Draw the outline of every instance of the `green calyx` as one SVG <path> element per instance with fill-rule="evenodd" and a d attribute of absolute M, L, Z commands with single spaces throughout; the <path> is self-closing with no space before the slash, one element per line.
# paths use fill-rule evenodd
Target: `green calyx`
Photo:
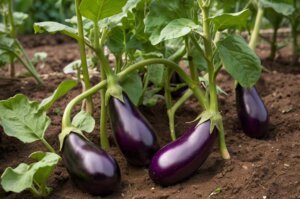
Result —
<path fill-rule="evenodd" d="M 123 102 L 124 102 L 123 95 L 123 91 L 122 87 L 118 84 L 118 77 L 115 75 L 110 75 L 107 77 L 108 85 L 107 90 L 105 94 L 105 105 L 107 105 L 110 97 L 111 96 L 116 98 Z"/>
<path fill-rule="evenodd" d="M 209 120 L 210 120 L 210 132 L 211 134 L 216 127 L 219 131 L 223 132 L 223 126 L 222 117 L 220 113 L 221 112 L 210 111 L 212 110 L 208 110 L 203 112 L 195 119 L 195 121 L 200 119 L 200 120 L 197 125 L 197 126 Z"/>
<path fill-rule="evenodd" d="M 62 150 L 64 142 L 64 141 L 67 136 L 68 135 L 73 132 L 74 133 L 76 133 L 82 135 L 85 139 L 84 133 L 83 135 L 82 131 L 75 127 L 71 126 L 70 127 L 66 127 L 61 130 L 63 131 L 59 134 L 60 150 Z"/>

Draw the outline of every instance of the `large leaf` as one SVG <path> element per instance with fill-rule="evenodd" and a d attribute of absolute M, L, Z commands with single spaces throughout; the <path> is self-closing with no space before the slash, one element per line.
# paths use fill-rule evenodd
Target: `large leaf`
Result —
<path fill-rule="evenodd" d="M 101 19 L 103 19 L 112 16 L 121 12 L 124 5 L 126 4 L 127 0 L 82 0 L 80 6 L 80 11 L 82 15 L 83 16 L 93 21 L 97 21 L 97 22 Z"/>
<path fill-rule="evenodd" d="M 193 12 L 193 9 L 198 7 L 194 5 L 194 1 L 192 0 L 184 0 L 180 1 L 168 0 L 153 0 L 150 6 L 150 10 L 144 21 L 145 25 L 145 32 L 149 34 L 150 36 L 150 40 L 152 44 L 156 44 L 159 43 L 160 38 L 160 34 L 163 28 L 168 24 L 175 19 L 186 18 L 190 18 L 190 16 Z"/>
<path fill-rule="evenodd" d="M 75 116 L 72 121 L 72 125 L 77 128 L 81 130 L 82 131 L 88 132 L 88 133 L 92 132 L 95 126 L 95 121 L 91 114 L 87 112 L 83 111 L 82 111 L 75 115 Z"/>
<path fill-rule="evenodd" d="M 4 172 L 1 177 L 1 184 L 3 188 L 6 192 L 12 191 L 13 192 L 19 193 L 27 189 L 32 189 L 38 182 L 38 185 L 45 185 L 48 178 L 52 172 L 55 166 L 61 158 L 55 153 L 36 152 L 30 155 L 31 158 L 38 161 L 29 165 L 22 163 L 14 169 L 10 167 L 6 168 Z"/>
<path fill-rule="evenodd" d="M 127 0 L 127 3 L 123 6 L 122 11 L 121 13 L 117 14 L 107 18 L 100 20 L 99 23 L 100 27 L 103 27 L 110 26 L 108 27 L 112 28 L 120 24 L 123 18 L 128 17 L 128 14 L 132 12 L 140 2 L 144 1 L 142 0 Z"/>
<path fill-rule="evenodd" d="M 161 42 L 162 41 L 166 40 L 175 39 L 184 36 L 188 34 L 192 31 L 200 27 L 191 20 L 186 18 L 181 18 L 179 19 L 174 19 L 163 28 L 158 39 L 151 43 L 154 45 L 155 45 Z"/>
<path fill-rule="evenodd" d="M 265 8 L 271 8 L 278 13 L 284 15 L 284 16 L 288 16 L 292 15 L 295 10 L 294 6 L 293 5 L 293 0 L 260 0 L 260 4 Z"/>
<path fill-rule="evenodd" d="M 39 108 L 46 111 L 46 110 L 50 109 L 54 102 L 60 98 L 61 97 L 65 95 L 72 89 L 77 85 L 77 81 L 73 80 L 64 80 L 63 83 L 62 81 L 52 95 L 45 99 L 40 103 Z"/>
<path fill-rule="evenodd" d="M 131 101 L 136 105 L 138 105 L 139 102 L 143 92 L 143 88 L 141 79 L 138 73 L 136 72 L 129 74 L 121 83 L 121 85 L 124 90 L 127 94 Z"/>
<path fill-rule="evenodd" d="M 250 87 L 254 85 L 259 78 L 261 73 L 261 64 L 260 60 L 257 56 L 254 51 L 250 49 L 248 45 L 241 36 L 227 36 L 225 39 L 221 40 L 217 43 L 218 52 L 225 68 L 232 76 L 236 80 L 244 87 Z"/>
<path fill-rule="evenodd" d="M 79 37 L 77 33 L 78 32 L 77 29 L 73 28 L 63 24 L 55 22 L 47 21 L 49 22 L 44 22 L 34 23 L 34 29 L 35 33 L 42 33 L 46 32 L 51 33 L 59 33 L 57 32 L 64 34 L 73 38 L 77 40 L 78 40 Z"/>
<path fill-rule="evenodd" d="M 44 139 L 44 134 L 50 123 L 49 117 L 47 117 L 45 112 L 39 110 L 39 103 L 35 102 L 30 102 L 27 97 L 21 94 L 19 94 L 7 100 L 0 101 L 0 120 L 3 127 L 5 133 L 9 136 L 14 137 L 25 143 L 30 143 L 39 140 Z"/>
<path fill-rule="evenodd" d="M 247 21 L 250 15 L 250 11 L 247 9 L 236 13 L 224 13 L 220 15 L 215 16 L 210 18 L 214 25 L 216 30 L 221 31 L 230 28 L 235 28 L 240 29 L 246 26 L 247 25 Z"/>

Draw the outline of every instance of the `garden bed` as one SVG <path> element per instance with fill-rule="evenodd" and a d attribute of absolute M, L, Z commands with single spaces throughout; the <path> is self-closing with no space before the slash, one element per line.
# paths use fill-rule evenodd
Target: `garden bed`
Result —
<path fill-rule="evenodd" d="M 251 139 L 243 134 L 237 118 L 233 82 L 229 75 L 222 71 L 218 78 L 219 85 L 228 93 L 228 97 L 220 96 L 220 109 L 223 114 L 228 148 L 232 158 L 226 161 L 221 158 L 216 143 L 212 153 L 196 174 L 186 181 L 176 185 L 164 188 L 154 184 L 149 177 L 146 169 L 136 168 L 128 165 L 110 137 L 112 146 L 108 153 L 114 156 L 120 165 L 122 177 L 121 187 L 113 194 L 105 198 L 209 198 L 300 198 L 300 125 L 299 121 L 300 115 L 300 66 L 291 66 L 289 61 L 290 49 L 285 48 L 276 62 L 271 65 L 270 61 L 264 59 L 263 64 L 272 72 L 263 74 L 257 85 L 258 90 L 268 108 L 270 116 L 270 123 L 269 136 L 263 140 Z M 32 78 L 11 79 L 5 78 L 0 78 L 0 99 L 2 100 L 20 93 L 27 95 L 30 99 L 39 101 L 50 95 L 61 81 L 72 77 L 62 73 L 63 66 L 80 57 L 76 43 L 63 37 L 44 36 L 34 37 L 25 37 L 21 39 L 29 55 L 39 51 L 44 51 L 49 54 L 44 68 L 39 69 L 46 86 L 37 86 Z M 15 167 L 21 162 L 28 162 L 27 156 L 34 151 L 45 150 L 44 146 L 39 143 L 25 145 L 14 138 L 7 137 L 0 128 L 1 137 L 0 150 L 0 174 L 7 166 Z M 48 198 L 92 198 L 92 196 L 81 192 L 72 184 L 62 163 L 60 163 L 51 178 L 49 184 L 54 190 Z M 64 109 L 69 101 L 82 91 L 79 85 L 64 98 L 55 103 L 49 113 L 52 123 L 46 134 L 46 138 L 53 147 L 58 150 L 59 141 L 57 137 L 61 129 L 61 119 Z M 153 125 L 158 135 L 162 146 L 170 141 L 168 126 L 168 120 L 163 102 L 159 102 L 154 108 L 142 107 L 141 110 Z M 191 99 L 176 113 L 176 130 L 178 135 L 186 130 L 191 125 L 186 123 L 193 120 L 201 111 L 195 100 Z M 0 198 L 32 198 L 28 191 L 21 194 L 6 193 L 0 188 Z M 99 110 L 100 94 L 94 95 L 95 109 L 94 116 L 97 122 L 99 119 Z M 99 143 L 99 125 L 88 137 L 95 143 Z M 264 58 L 268 51 L 268 47 L 261 45 L 257 52 Z M 7 72 L 1 69 L 0 76 L 3 77 L 7 76 Z M 97 83 L 99 78 L 95 76 L 92 82 Z"/>

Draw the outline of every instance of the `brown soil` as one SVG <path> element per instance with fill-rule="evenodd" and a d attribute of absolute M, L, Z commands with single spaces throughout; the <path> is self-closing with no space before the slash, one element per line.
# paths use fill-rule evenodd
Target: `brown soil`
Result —
<path fill-rule="evenodd" d="M 236 113 L 232 79 L 224 71 L 219 75 L 218 80 L 222 88 L 227 92 L 228 96 L 220 96 L 220 105 L 224 118 L 227 144 L 232 158 L 226 161 L 220 157 L 217 146 L 215 146 L 212 153 L 203 165 L 193 177 L 177 185 L 164 188 L 154 184 L 149 177 L 146 168 L 137 168 L 129 166 L 114 144 L 108 152 L 117 159 L 121 169 L 122 177 L 121 187 L 113 194 L 106 197 L 107 199 L 118 198 L 134 199 L 151 198 L 232 198 L 276 198 L 280 199 L 289 198 L 300 198 L 300 126 L 299 122 L 300 114 L 300 75 L 299 66 L 290 66 L 288 55 L 282 54 L 272 66 L 270 62 L 265 59 L 264 64 L 272 72 L 263 74 L 261 79 L 256 86 L 269 110 L 270 118 L 270 125 L 269 136 L 263 140 L 251 139 L 243 134 L 238 121 Z M 21 41 L 25 44 L 27 52 L 31 55 L 38 51 L 45 51 L 49 54 L 45 67 L 39 70 L 47 86 L 37 86 L 32 78 L 12 79 L 3 78 L 7 73 L 4 68 L 0 71 L 0 99 L 6 99 L 18 93 L 23 93 L 33 100 L 39 101 L 51 94 L 56 87 L 63 79 L 72 78 L 62 73 L 63 66 L 79 57 L 79 53 L 75 43 L 62 37 L 46 36 L 40 36 L 38 40 L 32 37 L 23 37 Z M 27 156 L 32 152 L 45 149 L 41 143 L 23 144 L 14 138 L 8 137 L 0 130 L 1 135 L 0 154 L 0 174 L 7 166 L 15 167 L 22 162 L 28 162 Z M 48 185 L 54 189 L 49 198 L 97 198 L 76 189 L 70 180 L 61 162 L 51 177 Z M 79 86 L 65 97 L 57 102 L 49 112 L 52 123 L 46 134 L 46 138 L 57 150 L 59 145 L 57 137 L 61 129 L 61 117 L 66 104 L 75 96 L 80 93 L 81 88 Z M 170 141 L 168 130 L 168 123 L 164 105 L 161 101 L 155 108 L 141 108 L 143 112 L 156 129 L 162 145 Z M 176 114 L 176 129 L 178 134 L 182 134 L 191 124 L 185 123 L 194 119 L 201 111 L 193 98 L 185 104 Z M 31 194 L 27 192 L 20 194 L 6 193 L 0 188 L 0 198 L 32 198 Z M 99 126 L 97 125 L 95 131 L 87 136 L 95 143 L 99 143 Z M 99 122 L 99 94 L 93 97 L 97 108 L 94 114 L 95 119 Z M 258 53 L 264 57 L 265 48 L 259 48 Z M 213 194 L 215 189 L 221 189 L 219 193 Z M 99 80 L 95 77 L 92 82 L 96 83 Z"/>

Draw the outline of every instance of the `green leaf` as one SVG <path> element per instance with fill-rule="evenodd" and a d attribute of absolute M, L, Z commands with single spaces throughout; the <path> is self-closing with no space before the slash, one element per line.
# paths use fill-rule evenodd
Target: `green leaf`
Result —
<path fill-rule="evenodd" d="M 138 73 L 136 72 L 132 73 L 130 73 L 121 83 L 121 85 L 124 90 L 127 94 L 130 99 L 136 106 L 138 105 L 143 92 L 143 87 L 141 79 Z"/>
<path fill-rule="evenodd" d="M 62 150 L 64 142 L 64 141 L 67 136 L 68 135 L 73 132 L 78 134 L 84 137 L 85 139 L 85 137 L 81 130 L 76 128 L 77 127 L 70 126 L 72 127 L 67 127 L 63 128 L 61 132 L 58 137 L 59 137 L 60 149 L 61 150 Z"/>
<path fill-rule="evenodd" d="M 91 114 L 87 112 L 83 111 L 81 111 L 77 114 L 76 114 L 72 121 L 72 125 L 77 128 L 81 130 L 89 133 L 93 131 L 95 126 L 95 121 Z"/>
<path fill-rule="evenodd" d="M 46 111 L 51 108 L 51 107 L 55 101 L 59 99 L 61 97 L 65 95 L 72 89 L 77 85 L 77 81 L 73 80 L 64 80 L 63 83 L 62 81 L 52 95 L 42 101 L 39 106 L 39 109 Z"/>
<path fill-rule="evenodd" d="M 238 36 L 227 36 L 225 39 L 221 40 L 217 43 L 217 48 L 221 59 L 226 70 L 230 73 L 232 77 L 236 80 L 244 87 L 252 87 L 257 81 L 260 77 L 261 71 L 262 69 L 260 60 L 257 56 L 254 51 L 250 49 L 248 45 L 242 37 Z"/>
<path fill-rule="evenodd" d="M 80 11 L 82 15 L 83 16 L 93 21 L 94 21 L 98 22 L 101 18 L 102 19 L 112 16 L 121 12 L 124 5 L 126 4 L 127 0 L 82 0 L 80 6 Z"/>
<path fill-rule="evenodd" d="M 152 64 L 154 65 L 149 65 L 147 68 L 147 74 L 150 82 L 151 81 L 154 85 L 158 86 L 161 86 L 163 81 L 164 71 L 164 67 L 162 65 L 158 64 Z"/>
<path fill-rule="evenodd" d="M 151 43 L 154 45 L 155 45 L 161 42 L 162 41 L 166 40 L 175 39 L 184 36 L 188 34 L 192 31 L 200 27 L 196 24 L 190 19 L 185 18 L 181 18 L 179 19 L 174 19 L 163 28 L 158 39 Z"/>
<path fill-rule="evenodd" d="M 19 193 L 23 191 L 28 189 L 32 189 L 32 187 L 36 187 L 37 183 L 40 186 L 46 186 L 47 180 L 60 159 L 60 156 L 54 153 L 46 152 L 48 153 L 42 152 L 36 152 L 32 154 L 31 153 L 30 158 L 38 161 L 29 165 L 22 163 L 14 169 L 10 167 L 6 168 L 4 172 L 1 177 L 1 184 L 3 188 L 6 192 L 13 191 L 11 192 Z M 49 193 L 40 193 L 44 195 Z M 50 189 L 45 189 L 48 190 Z M 38 190 L 41 191 L 43 190 Z"/>
<path fill-rule="evenodd" d="M 25 143 L 30 143 L 39 140 L 44 139 L 44 134 L 50 123 L 50 118 L 46 116 L 45 112 L 39 110 L 39 103 L 35 102 L 30 102 L 27 97 L 21 94 L 19 94 L 7 100 L 0 101 L 0 121 L 5 133 L 9 136 L 14 137 Z"/>
<path fill-rule="evenodd" d="M 259 0 L 260 4 L 265 8 L 271 8 L 276 12 L 285 16 L 289 16 L 292 15 L 295 10 L 294 6 L 293 5 L 293 1 L 291 0 Z"/>
<path fill-rule="evenodd" d="M 194 1 L 192 0 L 185 0 L 181 1 L 167 0 L 161 1 L 163 0 L 153 0 L 150 6 L 150 10 L 144 21 L 145 25 L 145 32 L 150 35 L 150 40 L 152 44 L 156 44 L 159 43 L 161 31 L 165 28 L 165 26 L 175 19 L 186 18 L 190 18 L 189 16 L 193 13 L 193 9 L 197 9 L 197 6 L 194 6 Z"/>
<path fill-rule="evenodd" d="M 15 25 L 17 26 L 21 26 L 26 22 L 24 21 L 28 18 L 28 14 L 21 12 L 15 12 L 13 13 L 14 21 Z"/>
<path fill-rule="evenodd" d="M 99 26 L 102 27 L 108 27 L 113 28 L 121 23 L 124 18 L 128 17 L 129 13 L 133 12 L 133 9 L 135 9 L 139 3 L 143 1 L 144 0 L 127 0 L 127 3 L 123 6 L 122 11 L 121 13 L 117 14 L 107 18 L 103 19 L 99 21 Z"/>
<path fill-rule="evenodd" d="M 250 12 L 248 9 L 246 9 L 236 13 L 224 13 L 220 15 L 215 16 L 210 18 L 214 25 L 215 25 L 215 29 L 219 30 L 217 31 L 222 31 L 229 28 L 233 28 L 242 29 L 240 28 L 246 27 L 248 18 L 249 18 L 251 13 Z"/>
<path fill-rule="evenodd" d="M 73 28 L 63 24 L 55 22 L 47 21 L 49 22 L 44 22 L 34 23 L 34 29 L 35 33 L 42 33 L 46 32 L 54 34 L 55 33 L 59 33 L 57 32 L 64 34 L 77 40 L 79 39 L 79 37 L 77 33 L 77 29 Z"/>

